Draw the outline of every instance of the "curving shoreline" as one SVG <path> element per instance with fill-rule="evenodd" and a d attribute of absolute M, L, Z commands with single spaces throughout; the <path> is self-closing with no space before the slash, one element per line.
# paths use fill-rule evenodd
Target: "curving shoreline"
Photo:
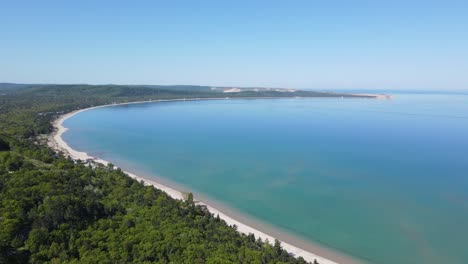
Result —
<path fill-rule="evenodd" d="M 325 247 L 301 240 L 251 219 L 242 215 L 229 208 L 226 208 L 221 204 L 208 199 L 199 197 L 199 195 L 195 195 L 199 205 L 205 206 L 212 214 L 217 215 L 229 225 L 237 225 L 237 231 L 246 234 L 253 233 L 257 239 L 259 237 L 263 240 L 269 239 L 271 244 L 276 239 L 280 240 L 283 248 L 296 257 L 302 257 L 307 261 L 314 262 L 315 259 L 321 264 L 354 264 L 359 262 L 347 256 L 342 255 Z M 223 100 L 228 98 L 198 98 L 194 99 L 181 99 L 159 100 L 144 101 L 116 104 L 102 105 L 74 111 L 61 116 L 53 122 L 55 130 L 51 135 L 48 142 L 49 146 L 55 150 L 61 152 L 74 159 L 79 159 L 84 161 L 90 159 L 97 163 L 106 165 L 110 162 L 104 160 L 95 158 L 89 155 L 85 152 L 81 152 L 73 149 L 62 139 L 62 135 L 69 129 L 63 126 L 63 122 L 69 118 L 79 113 L 98 108 L 129 104 L 148 103 L 182 101 L 209 100 Z M 135 180 L 142 181 L 146 185 L 150 185 L 163 191 L 175 199 L 184 199 L 181 189 L 165 182 L 163 184 L 146 178 L 141 174 L 137 175 L 128 171 L 123 171 Z"/>

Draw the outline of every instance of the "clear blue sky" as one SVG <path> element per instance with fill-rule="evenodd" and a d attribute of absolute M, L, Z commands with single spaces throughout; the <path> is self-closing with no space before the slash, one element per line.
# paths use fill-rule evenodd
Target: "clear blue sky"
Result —
<path fill-rule="evenodd" d="M 236 86 L 259 86 L 328 89 L 350 88 L 381 89 L 434 89 L 443 90 L 468 89 L 468 1 L 332 1 L 221 1 L 43 1 L 0 0 L 0 82 L 44 83 L 190 84 Z"/>

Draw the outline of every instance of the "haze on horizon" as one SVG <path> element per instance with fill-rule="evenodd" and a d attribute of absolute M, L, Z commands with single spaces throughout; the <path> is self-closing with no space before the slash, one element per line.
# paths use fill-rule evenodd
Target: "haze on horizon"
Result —
<path fill-rule="evenodd" d="M 0 82 L 33 83 L 144 84 L 192 84 L 222 86 L 249 86 L 324 89 L 413 89 L 436 90 L 468 90 L 468 2 L 464 1 L 317 1 L 140 1 L 136 3 L 121 1 L 47 1 L 4 1 L 0 3 L 2 14 L 0 50 Z"/>

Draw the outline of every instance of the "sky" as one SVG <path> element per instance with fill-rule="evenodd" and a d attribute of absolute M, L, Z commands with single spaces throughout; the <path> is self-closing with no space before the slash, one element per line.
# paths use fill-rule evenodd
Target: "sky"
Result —
<path fill-rule="evenodd" d="M 0 0 L 0 82 L 37 83 L 142 84 L 186 84 L 224 86 L 308 88 L 313 89 L 411 89 L 434 90 L 468 90 L 468 1 L 398 1 L 334 1 L 273 1 L 221 1 L 176 1 L 47 1 Z"/>

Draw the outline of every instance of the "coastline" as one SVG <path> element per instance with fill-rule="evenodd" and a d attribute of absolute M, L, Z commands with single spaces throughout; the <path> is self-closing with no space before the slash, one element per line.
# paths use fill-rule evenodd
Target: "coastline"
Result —
<path fill-rule="evenodd" d="M 393 99 L 393 97 L 392 95 L 384 94 L 374 94 L 358 93 L 360 94 L 353 93 L 353 95 L 358 96 L 362 96 L 366 97 L 366 96 L 370 97 L 374 97 L 376 99 L 384 100 L 388 100 Z"/>
<path fill-rule="evenodd" d="M 217 215 L 226 222 L 230 226 L 236 225 L 238 232 L 248 235 L 250 233 L 254 234 L 256 238 L 267 240 L 271 243 L 278 239 L 285 250 L 297 257 L 302 257 L 307 261 L 314 262 L 315 259 L 321 264 L 356 264 L 360 262 L 349 257 L 317 244 L 302 240 L 295 237 L 275 228 L 251 219 L 243 214 L 214 201 L 197 194 L 194 194 L 198 205 L 205 206 L 213 215 Z M 92 160 L 97 163 L 108 165 L 108 161 L 90 156 L 85 152 L 81 152 L 73 149 L 62 139 L 62 135 L 69 129 L 62 125 L 65 120 L 79 113 L 90 110 L 99 108 L 130 104 L 183 101 L 214 100 L 223 100 L 232 98 L 196 98 L 194 99 L 179 99 L 157 100 L 143 101 L 96 106 L 78 110 L 62 115 L 53 122 L 54 132 L 50 134 L 48 142 L 49 147 L 70 157 L 77 160 Z M 183 192 L 180 187 L 160 180 L 151 180 L 142 173 L 136 174 L 123 169 L 126 174 L 135 179 L 142 182 L 146 185 L 150 185 L 165 192 L 174 199 L 184 200 Z M 241 99 L 253 99 L 251 98 L 238 98 Z"/>

